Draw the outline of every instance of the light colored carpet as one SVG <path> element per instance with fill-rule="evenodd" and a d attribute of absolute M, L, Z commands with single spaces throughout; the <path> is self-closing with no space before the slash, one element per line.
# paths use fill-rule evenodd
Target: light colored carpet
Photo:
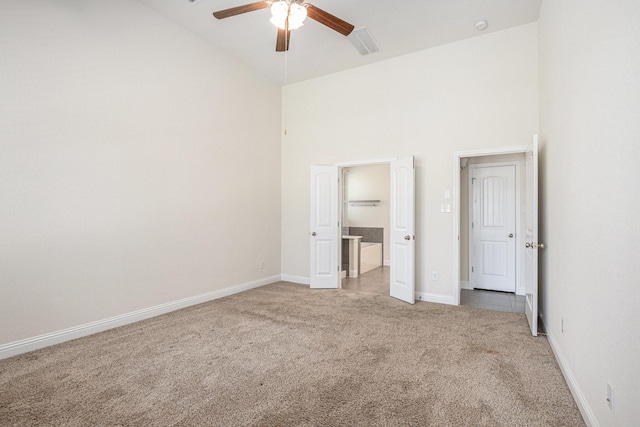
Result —
<path fill-rule="evenodd" d="M 119 425 L 304 426 L 584 426 L 581 417 L 544 336 L 531 338 L 524 315 L 420 302 L 412 306 L 385 296 L 353 291 L 311 290 L 307 287 L 281 282 L 70 342 L 0 361 L 0 425 L 111 426 Z"/>

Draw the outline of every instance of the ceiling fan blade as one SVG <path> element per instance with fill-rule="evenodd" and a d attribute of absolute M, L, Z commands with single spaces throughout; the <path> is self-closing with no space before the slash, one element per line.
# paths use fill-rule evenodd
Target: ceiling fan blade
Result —
<path fill-rule="evenodd" d="M 346 36 L 347 36 L 354 30 L 354 26 L 339 18 L 313 5 L 309 5 L 307 9 L 307 16 L 312 19 Z"/>
<path fill-rule="evenodd" d="M 278 28 L 276 46 L 276 52 L 281 52 L 288 51 L 289 47 L 291 31 L 286 31 L 288 30 Z"/>
<path fill-rule="evenodd" d="M 270 3 L 267 1 L 262 1 L 235 7 L 215 12 L 212 14 L 218 19 L 222 19 L 241 14 L 270 7 Z"/>

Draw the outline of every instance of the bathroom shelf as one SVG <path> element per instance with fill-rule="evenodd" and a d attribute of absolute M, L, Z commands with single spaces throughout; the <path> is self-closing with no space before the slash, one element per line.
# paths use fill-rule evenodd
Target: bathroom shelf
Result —
<path fill-rule="evenodd" d="M 349 203 L 352 207 L 359 206 L 377 206 L 378 203 L 380 203 L 380 200 L 350 200 Z"/>

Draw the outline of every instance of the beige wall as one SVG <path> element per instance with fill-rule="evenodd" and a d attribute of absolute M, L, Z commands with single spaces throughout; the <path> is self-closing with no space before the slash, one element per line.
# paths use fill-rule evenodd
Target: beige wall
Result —
<path fill-rule="evenodd" d="M 274 275 L 280 274 L 280 111 L 280 88 L 264 82 L 242 65 L 137 1 L 96 1 L 35 0 L 27 2 L 3 2 L 0 15 L 0 94 L 0 326 L 0 345 Z M 265 259 L 265 270 L 259 270 L 259 259 Z"/>
<path fill-rule="evenodd" d="M 640 237 L 640 174 L 638 165 L 640 151 L 640 2 L 627 0 L 595 1 L 567 0 L 544 0 L 539 19 L 541 142 L 541 240 L 548 246 L 541 253 L 541 307 L 549 338 L 579 391 L 578 400 L 588 407 L 587 419 L 600 426 L 636 426 L 640 417 L 639 395 L 640 383 L 640 309 L 640 250 L 638 244 Z M 615 413 L 606 406 L 606 382 L 615 387 Z M 560 329 L 564 319 L 564 332 Z"/>
<path fill-rule="evenodd" d="M 384 228 L 383 236 L 384 248 L 383 258 L 386 262 L 390 259 L 389 246 L 390 235 L 389 231 L 390 221 L 390 169 L 389 164 L 379 164 L 346 168 L 349 172 L 347 176 L 348 189 L 347 200 L 380 200 L 375 206 L 353 206 L 347 202 L 346 214 L 347 226 L 356 227 L 367 227 Z"/>
<path fill-rule="evenodd" d="M 537 24 L 532 24 L 486 35 L 285 87 L 287 125 L 288 133 L 282 140 L 282 273 L 295 278 L 309 278 L 308 224 L 309 220 L 309 166 L 314 165 L 415 155 L 416 161 L 416 291 L 436 295 L 439 299 L 452 301 L 457 284 L 453 284 L 453 213 L 440 213 L 445 190 L 453 191 L 453 154 L 457 151 L 528 144 L 537 130 Z M 430 271 L 439 271 L 440 281 L 432 281 Z"/>

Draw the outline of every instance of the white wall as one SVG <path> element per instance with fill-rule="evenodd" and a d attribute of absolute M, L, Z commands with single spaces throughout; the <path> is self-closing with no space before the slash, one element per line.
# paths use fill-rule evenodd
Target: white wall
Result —
<path fill-rule="evenodd" d="M 416 155 L 416 291 L 440 296 L 438 300 L 451 300 L 458 283 L 453 284 L 453 213 L 440 213 L 445 190 L 453 191 L 453 153 L 461 150 L 527 145 L 537 130 L 538 117 L 537 88 L 537 24 L 530 24 L 509 30 L 493 33 L 289 86 L 284 89 L 288 133 L 282 141 L 282 273 L 299 278 L 309 277 L 309 165 Z M 430 271 L 439 271 L 440 281 L 431 281 Z"/>
<path fill-rule="evenodd" d="M 280 274 L 280 111 L 280 88 L 265 82 L 235 61 L 137 1 L 117 0 L 37 0 L 3 2 L 0 17 L 0 321 L 0 345 L 270 276 Z M 265 259 L 265 270 L 259 270 L 259 259 Z"/>
<path fill-rule="evenodd" d="M 354 227 L 365 227 L 384 228 L 383 235 L 383 259 L 387 262 L 390 258 L 390 231 L 390 169 L 389 164 L 378 164 L 353 167 L 348 168 L 347 183 L 347 200 L 380 200 L 375 206 L 347 205 L 346 212 L 347 226 Z"/>
<path fill-rule="evenodd" d="M 640 182 L 640 2 L 633 0 L 591 1 L 573 0 L 544 0 L 539 19 L 541 140 L 541 209 L 542 233 L 540 238 L 548 247 L 541 252 L 542 312 L 549 337 L 578 391 L 578 399 L 587 409 L 587 417 L 595 426 L 637 426 L 640 419 L 639 393 L 640 387 L 640 285 L 640 193 L 638 189 Z M 610 412 L 606 404 L 606 382 L 615 386 L 615 413 Z M 564 318 L 564 333 L 560 328 Z"/>

